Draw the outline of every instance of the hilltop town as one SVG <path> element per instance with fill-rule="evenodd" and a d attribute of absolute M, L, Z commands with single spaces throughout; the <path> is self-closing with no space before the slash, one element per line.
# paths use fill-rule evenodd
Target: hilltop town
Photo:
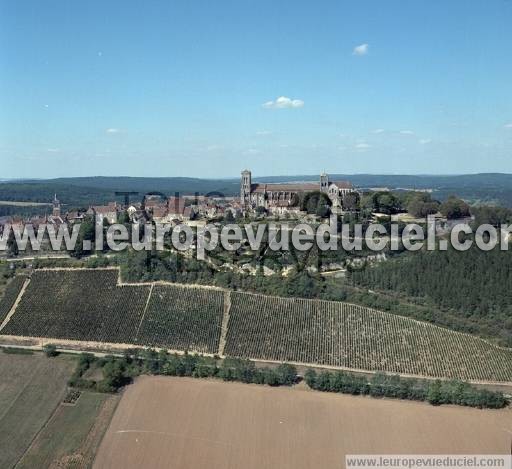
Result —
<path fill-rule="evenodd" d="M 145 194 L 140 201 L 113 201 L 103 205 L 91 205 L 86 208 L 67 209 L 65 204 L 61 203 L 56 193 L 52 202 L 51 213 L 24 218 L 20 216 L 8 216 L 0 217 L 0 226 L 8 224 L 19 229 L 28 224 L 37 227 L 43 223 L 58 226 L 65 224 L 70 225 L 84 221 L 88 216 L 100 224 L 105 222 L 109 224 L 130 222 L 137 224 L 152 222 L 176 225 L 184 223 L 193 226 L 201 226 L 211 221 L 228 220 L 233 221 L 242 218 L 281 217 L 300 220 L 308 219 L 308 212 L 304 207 L 304 198 L 313 193 L 326 194 L 325 205 L 329 205 L 329 213 L 341 214 L 355 209 L 359 194 L 349 181 L 330 181 L 327 174 L 321 174 L 318 183 L 289 183 L 275 184 L 252 183 L 251 172 L 245 169 L 241 174 L 240 197 L 226 197 L 218 193 L 202 195 L 179 195 L 165 196 L 161 194 Z"/>

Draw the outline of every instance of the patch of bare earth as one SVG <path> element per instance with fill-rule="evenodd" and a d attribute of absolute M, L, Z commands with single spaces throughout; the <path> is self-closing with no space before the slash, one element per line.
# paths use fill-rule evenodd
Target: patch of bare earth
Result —
<path fill-rule="evenodd" d="M 509 454 L 512 435 L 512 410 L 488 411 L 450 406 L 434 407 L 421 403 L 377 399 L 307 391 L 300 389 L 277 388 L 188 378 L 142 377 L 126 390 L 98 452 L 94 469 L 168 468 L 191 469 L 319 469 L 343 468 L 345 454 L 370 453 L 504 453 Z"/>

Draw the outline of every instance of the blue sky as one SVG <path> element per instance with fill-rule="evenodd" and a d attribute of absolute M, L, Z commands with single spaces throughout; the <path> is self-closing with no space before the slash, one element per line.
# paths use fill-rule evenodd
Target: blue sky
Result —
<path fill-rule="evenodd" d="M 0 178 L 103 175 L 233 177 L 247 166 L 257 175 L 339 173 L 431 173 L 512 172 L 512 0 L 451 0 L 299 1 L 295 0 L 139 1 L 0 0 Z"/>

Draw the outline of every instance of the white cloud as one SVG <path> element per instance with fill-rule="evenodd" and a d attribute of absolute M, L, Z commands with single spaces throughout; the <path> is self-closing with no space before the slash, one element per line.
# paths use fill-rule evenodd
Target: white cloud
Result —
<path fill-rule="evenodd" d="M 378 134 L 380 134 L 384 132 L 385 130 L 381 128 L 373 130 L 373 133 Z"/>
<path fill-rule="evenodd" d="M 47 152 L 54 153 L 59 153 L 60 151 L 60 149 L 58 148 L 49 148 L 48 147 Z"/>
<path fill-rule="evenodd" d="M 368 144 L 364 142 L 362 142 L 355 145 L 355 149 L 358 151 L 365 151 L 371 148 L 371 145 Z"/>
<path fill-rule="evenodd" d="M 252 154 L 250 155 L 258 154 L 261 152 L 257 149 L 254 148 L 250 148 L 246 150 L 246 154 Z"/>
<path fill-rule="evenodd" d="M 107 128 L 106 131 L 106 133 L 111 134 L 119 133 L 123 131 L 122 130 L 117 128 Z"/>
<path fill-rule="evenodd" d="M 414 135 L 414 132 L 410 130 L 401 130 L 399 133 L 403 135 Z"/>
<path fill-rule="evenodd" d="M 421 145 L 425 145 L 431 143 L 432 140 L 430 139 L 420 139 L 419 142 Z"/>
<path fill-rule="evenodd" d="M 302 108 L 304 105 L 304 101 L 299 99 L 292 99 L 284 96 L 280 96 L 274 101 L 267 101 L 261 106 L 268 109 L 291 109 Z"/>
<path fill-rule="evenodd" d="M 507 128 L 511 128 L 512 130 L 512 122 L 507 124 L 503 127 Z"/>
<path fill-rule="evenodd" d="M 367 54 L 368 53 L 369 45 L 366 43 L 354 47 L 353 51 L 353 55 L 359 56 L 363 56 Z"/>
<path fill-rule="evenodd" d="M 256 135 L 261 136 L 271 135 L 273 132 L 269 130 L 261 130 L 256 132 Z"/>

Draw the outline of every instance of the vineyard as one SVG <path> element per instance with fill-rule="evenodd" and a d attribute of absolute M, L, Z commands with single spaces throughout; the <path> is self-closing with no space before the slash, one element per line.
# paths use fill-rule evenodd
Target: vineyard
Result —
<path fill-rule="evenodd" d="M 443 377 L 450 377 L 471 380 L 512 381 L 512 350 L 498 348 L 477 338 L 406 318 L 350 304 L 314 300 L 281 298 L 234 292 L 231 296 L 230 318 L 225 353 L 231 356 L 268 360 L 313 363 L 364 370 Z"/>
<path fill-rule="evenodd" d="M 176 350 L 192 350 L 202 353 L 217 353 L 219 345 L 220 333 L 223 314 L 224 296 L 223 291 L 168 285 L 155 285 L 137 338 L 137 343 L 153 346 L 170 348 Z"/>
<path fill-rule="evenodd" d="M 118 285 L 118 271 L 113 269 L 84 270 L 38 270 L 33 273 L 29 284 L 14 314 L 2 330 L 1 334 L 10 335 L 127 344 L 162 347 L 178 350 L 189 350 L 204 353 L 217 353 L 223 312 L 224 296 L 223 291 L 200 288 L 189 288 L 172 285 Z M 12 305 L 11 296 L 17 297 L 18 292 L 2 299 Z"/>
<path fill-rule="evenodd" d="M 14 315 L 2 330 L 2 334 L 88 341 L 122 343 L 132 343 L 149 293 L 150 286 L 117 286 L 118 271 L 114 270 L 75 270 L 71 271 L 59 270 L 40 270 L 34 272 Z"/>
<path fill-rule="evenodd" d="M 497 347 L 478 338 L 407 318 L 347 303 L 277 297 L 167 284 L 118 284 L 118 271 L 114 269 L 52 270 L 35 270 L 13 314 L 0 331 L 0 335 L 8 335 L 84 341 L 128 344 L 273 361 L 287 361 L 364 370 L 472 380 L 512 382 L 512 350 Z M 12 280 L 0 302 L 1 312 L 4 318 L 18 296 L 25 278 Z"/>
<path fill-rule="evenodd" d="M 0 325 L 4 321 L 10 311 L 23 287 L 26 277 L 21 275 L 15 277 L 11 280 L 7 286 L 3 296 L 0 300 Z"/>

